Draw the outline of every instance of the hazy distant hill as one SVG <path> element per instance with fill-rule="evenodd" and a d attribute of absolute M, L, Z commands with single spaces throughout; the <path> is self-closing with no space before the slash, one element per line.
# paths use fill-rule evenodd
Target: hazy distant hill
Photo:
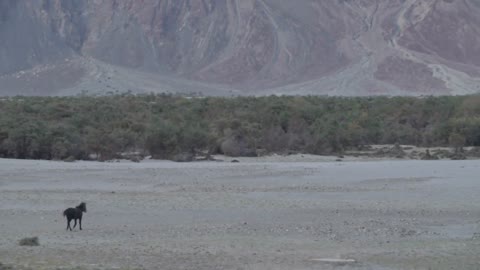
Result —
<path fill-rule="evenodd" d="M 441 94 L 462 94 L 480 92 L 480 0 L 239 0 L 0 0 L 0 95 L 25 94 L 39 95 L 74 94 L 82 92 L 97 93 L 112 91 L 201 92 L 212 95 L 265 94 L 279 93 L 298 94 L 364 95 L 381 94 L 408 95 Z"/>

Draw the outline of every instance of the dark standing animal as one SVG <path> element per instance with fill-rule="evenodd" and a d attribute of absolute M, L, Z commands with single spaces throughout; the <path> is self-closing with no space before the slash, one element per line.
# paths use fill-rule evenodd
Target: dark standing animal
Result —
<path fill-rule="evenodd" d="M 79 229 L 82 230 L 82 216 L 83 212 L 87 213 L 86 205 L 87 204 L 83 202 L 74 208 L 70 208 L 66 209 L 63 213 L 63 216 L 67 218 L 67 226 L 66 230 L 70 229 L 71 232 L 73 230 L 70 226 L 70 222 L 73 218 L 74 224 L 73 228 L 75 228 L 77 224 L 77 220 L 79 220 Z"/>

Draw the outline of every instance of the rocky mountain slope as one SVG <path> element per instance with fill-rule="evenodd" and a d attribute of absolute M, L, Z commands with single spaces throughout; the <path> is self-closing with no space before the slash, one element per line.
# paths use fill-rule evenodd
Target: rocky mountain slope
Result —
<path fill-rule="evenodd" d="M 347 95 L 398 95 L 463 94 L 480 92 L 480 0 L 474 0 L 259 0 L 0 0 L 0 95 L 26 94 L 33 95 L 54 95 L 115 92 L 200 92 L 213 95 L 316 94 Z"/>

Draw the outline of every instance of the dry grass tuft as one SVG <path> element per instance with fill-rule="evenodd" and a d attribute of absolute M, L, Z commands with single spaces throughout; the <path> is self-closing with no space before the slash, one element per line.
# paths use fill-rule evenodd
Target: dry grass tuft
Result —
<path fill-rule="evenodd" d="M 26 237 L 28 238 L 24 238 L 19 241 L 19 245 L 22 246 L 40 246 L 38 237 Z"/>

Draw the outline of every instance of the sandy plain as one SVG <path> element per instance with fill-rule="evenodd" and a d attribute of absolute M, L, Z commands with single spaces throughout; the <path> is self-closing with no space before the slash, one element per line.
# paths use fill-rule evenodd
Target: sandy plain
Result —
<path fill-rule="evenodd" d="M 426 161 L 412 160 L 360 160 L 352 158 L 339 162 L 333 157 L 294 156 L 289 157 L 240 158 L 238 163 L 231 163 L 229 158 L 220 157 L 224 162 L 173 163 L 168 161 L 118 162 L 61 162 L 0 159 L 0 269 L 10 265 L 18 269 L 281 269 L 480 269 L 480 160 L 451 161 L 447 160 Z M 77 205 L 81 201 L 88 203 L 82 230 L 65 231 L 66 222 L 62 215 L 63 209 Z M 20 238 L 38 236 L 41 245 L 37 247 L 18 246 Z M 322 259 L 337 259 L 327 263 Z"/>

